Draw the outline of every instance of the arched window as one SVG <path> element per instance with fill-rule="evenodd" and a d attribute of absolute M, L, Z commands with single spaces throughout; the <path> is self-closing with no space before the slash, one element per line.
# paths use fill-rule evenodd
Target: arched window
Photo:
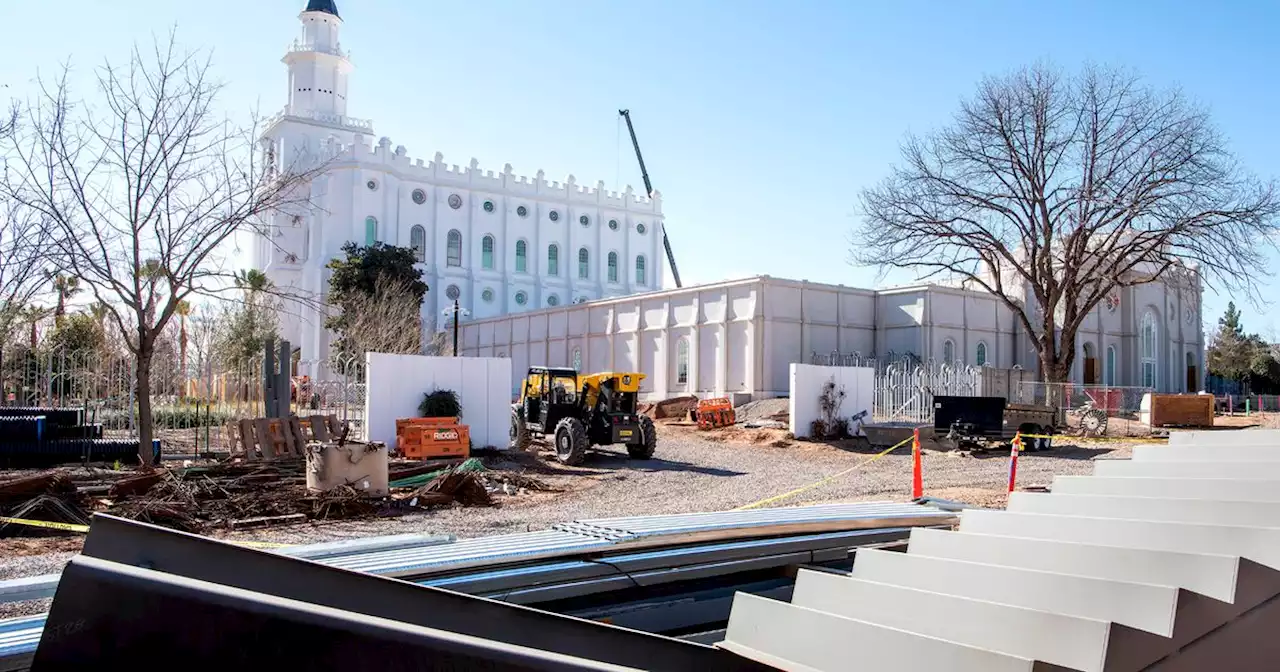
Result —
<path fill-rule="evenodd" d="M 642 286 L 646 284 L 646 278 L 645 257 L 642 255 L 636 257 L 635 266 L 635 284 Z"/>
<path fill-rule="evenodd" d="M 1157 321 L 1153 312 L 1148 311 L 1144 315 L 1141 322 L 1140 341 L 1141 381 L 1142 386 L 1154 389 L 1157 384 Z"/>
<path fill-rule="evenodd" d="M 687 385 L 689 377 L 689 344 L 687 339 L 680 339 L 677 344 L 676 370 L 676 381 L 678 385 Z"/>
<path fill-rule="evenodd" d="M 589 270 L 589 251 L 584 247 L 579 249 L 578 258 L 578 277 L 581 279 L 587 279 L 590 277 Z"/>
<path fill-rule="evenodd" d="M 979 342 L 976 347 L 975 362 L 976 366 L 985 366 L 987 363 L 987 347 L 985 342 Z"/>
<path fill-rule="evenodd" d="M 421 225 L 416 225 L 411 228 L 410 239 L 410 247 L 413 249 L 415 261 L 420 262 L 425 262 L 426 235 L 425 230 Z"/>
<path fill-rule="evenodd" d="M 618 256 L 616 252 L 610 252 L 607 257 L 608 271 L 608 282 L 613 283 L 618 283 Z"/>
<path fill-rule="evenodd" d="M 485 235 L 482 240 L 482 268 L 487 269 L 494 269 L 494 238 L 490 235 Z"/>
<path fill-rule="evenodd" d="M 516 243 L 515 254 L 515 270 L 522 273 L 527 271 L 527 243 L 523 240 L 518 240 Z"/>
<path fill-rule="evenodd" d="M 942 356 L 944 364 L 950 364 L 954 363 L 955 357 L 955 343 L 950 339 L 945 339 L 942 348 Z"/>
<path fill-rule="evenodd" d="M 378 223 L 375 217 L 371 216 L 367 216 L 365 222 L 365 246 L 372 246 L 376 242 L 378 233 L 377 228 Z"/>
<path fill-rule="evenodd" d="M 1114 345 L 1109 345 L 1106 350 L 1106 356 L 1104 368 L 1104 384 L 1108 386 L 1114 386 L 1117 384 L 1116 379 L 1116 369 L 1117 365 L 1116 358 L 1116 350 Z"/>
<path fill-rule="evenodd" d="M 555 244 L 551 244 L 548 248 L 547 259 L 548 261 L 547 274 L 553 276 L 558 276 L 558 246 Z"/>
<path fill-rule="evenodd" d="M 460 267 L 462 264 L 462 234 L 457 230 L 451 230 L 447 235 L 447 266 L 454 267 Z"/>

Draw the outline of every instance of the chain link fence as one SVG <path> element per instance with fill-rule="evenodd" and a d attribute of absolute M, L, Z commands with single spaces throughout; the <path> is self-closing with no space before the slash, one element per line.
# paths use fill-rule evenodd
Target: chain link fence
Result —
<path fill-rule="evenodd" d="M 1132 437 L 1148 435 L 1151 429 L 1139 421 L 1139 414 L 1143 396 L 1154 391 L 1151 387 L 1127 386 L 1087 385 L 1072 383 L 1051 383 L 1026 381 L 1019 384 L 1016 398 L 1011 400 L 1020 403 L 1052 406 L 1064 410 L 1067 426 L 1064 431 L 1072 434 L 1123 437 Z"/>
<path fill-rule="evenodd" d="M 265 412 L 263 358 L 233 360 L 190 358 L 184 363 L 180 355 L 164 352 L 153 357 L 150 400 L 155 434 L 166 454 L 200 454 L 230 450 L 230 424 L 241 419 L 261 417 Z M 133 439 L 137 437 L 137 415 L 136 360 L 132 355 L 91 351 L 37 351 L 8 349 L 0 366 L 0 405 L 85 409 L 87 423 L 101 424 L 106 438 Z M 352 358 L 321 365 L 319 380 L 300 375 L 291 378 L 291 411 L 301 416 L 333 414 L 352 425 L 352 438 L 364 437 L 364 387 L 362 362 Z"/>

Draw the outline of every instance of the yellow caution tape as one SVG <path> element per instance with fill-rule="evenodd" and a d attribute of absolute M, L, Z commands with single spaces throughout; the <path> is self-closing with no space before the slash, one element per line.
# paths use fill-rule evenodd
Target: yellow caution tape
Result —
<path fill-rule="evenodd" d="M 88 532 L 89 526 L 83 525 L 24 519 L 5 517 L 0 517 L 0 523 L 21 525 L 84 533 Z"/>
<path fill-rule="evenodd" d="M 904 440 L 868 459 L 840 472 L 824 478 L 810 484 L 782 494 L 735 508 L 733 511 L 739 511 L 752 509 L 786 499 L 800 493 L 807 491 L 825 484 L 879 459 L 896 449 L 913 442 L 914 436 L 909 436 Z"/>
<path fill-rule="evenodd" d="M 0 524 L 12 524 L 82 533 L 87 533 L 91 527 L 84 525 L 73 524 L 6 517 L 0 516 Z M 248 547 L 265 548 L 285 548 L 291 546 L 287 544 L 241 540 L 234 540 L 218 539 L 225 542 Z"/>

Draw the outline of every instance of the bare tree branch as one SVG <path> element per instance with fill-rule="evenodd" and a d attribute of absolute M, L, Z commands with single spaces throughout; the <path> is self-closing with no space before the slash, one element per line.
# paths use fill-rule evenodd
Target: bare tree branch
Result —
<path fill-rule="evenodd" d="M 238 127 L 219 114 L 215 105 L 222 86 L 211 80 L 208 57 L 181 50 L 172 35 L 145 51 L 136 47 L 123 68 L 107 63 L 98 69 L 94 105 L 74 98 L 65 73 L 55 81 L 40 81 L 41 95 L 27 103 L 10 147 L 8 197 L 49 220 L 55 231 L 52 241 L 66 272 L 80 279 L 97 301 L 107 306 L 110 321 L 124 336 L 129 350 L 136 356 L 140 444 L 148 447 L 152 438 L 149 371 L 156 342 L 185 300 L 229 286 L 231 277 L 226 260 L 233 237 L 243 231 L 265 231 L 274 217 L 304 210 L 309 205 L 310 181 L 325 167 L 304 157 L 292 166 L 268 166 L 255 155 L 259 129 Z"/>
<path fill-rule="evenodd" d="M 942 276 L 964 281 L 1000 298 L 1034 341 L 1045 381 L 1065 381 L 1074 359 L 1076 333 L 1089 313 L 1115 289 L 1161 280 L 1198 292 L 1201 281 L 1256 294 L 1256 279 L 1267 274 L 1265 248 L 1274 247 L 1280 203 L 1273 184 L 1253 178 L 1236 163 L 1205 111 L 1175 92 L 1153 92 L 1128 72 L 1091 67 L 1071 76 L 1044 65 L 981 82 L 975 97 L 963 103 L 952 124 L 926 137 L 909 137 L 903 146 L 903 165 L 893 167 L 884 182 L 861 193 L 864 219 L 851 238 L 854 264 L 914 270 L 925 279 Z"/>

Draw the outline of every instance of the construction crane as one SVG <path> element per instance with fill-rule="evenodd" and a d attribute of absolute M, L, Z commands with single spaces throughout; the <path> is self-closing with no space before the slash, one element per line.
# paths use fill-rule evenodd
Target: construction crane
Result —
<path fill-rule="evenodd" d="M 640 167 L 647 195 L 652 198 L 654 190 L 647 172 L 630 115 L 629 109 L 619 110 L 619 115 L 625 119 L 630 136 Z M 675 284 L 678 289 L 683 287 L 671 246 L 667 235 L 665 226 L 662 226 L 662 240 Z"/>

